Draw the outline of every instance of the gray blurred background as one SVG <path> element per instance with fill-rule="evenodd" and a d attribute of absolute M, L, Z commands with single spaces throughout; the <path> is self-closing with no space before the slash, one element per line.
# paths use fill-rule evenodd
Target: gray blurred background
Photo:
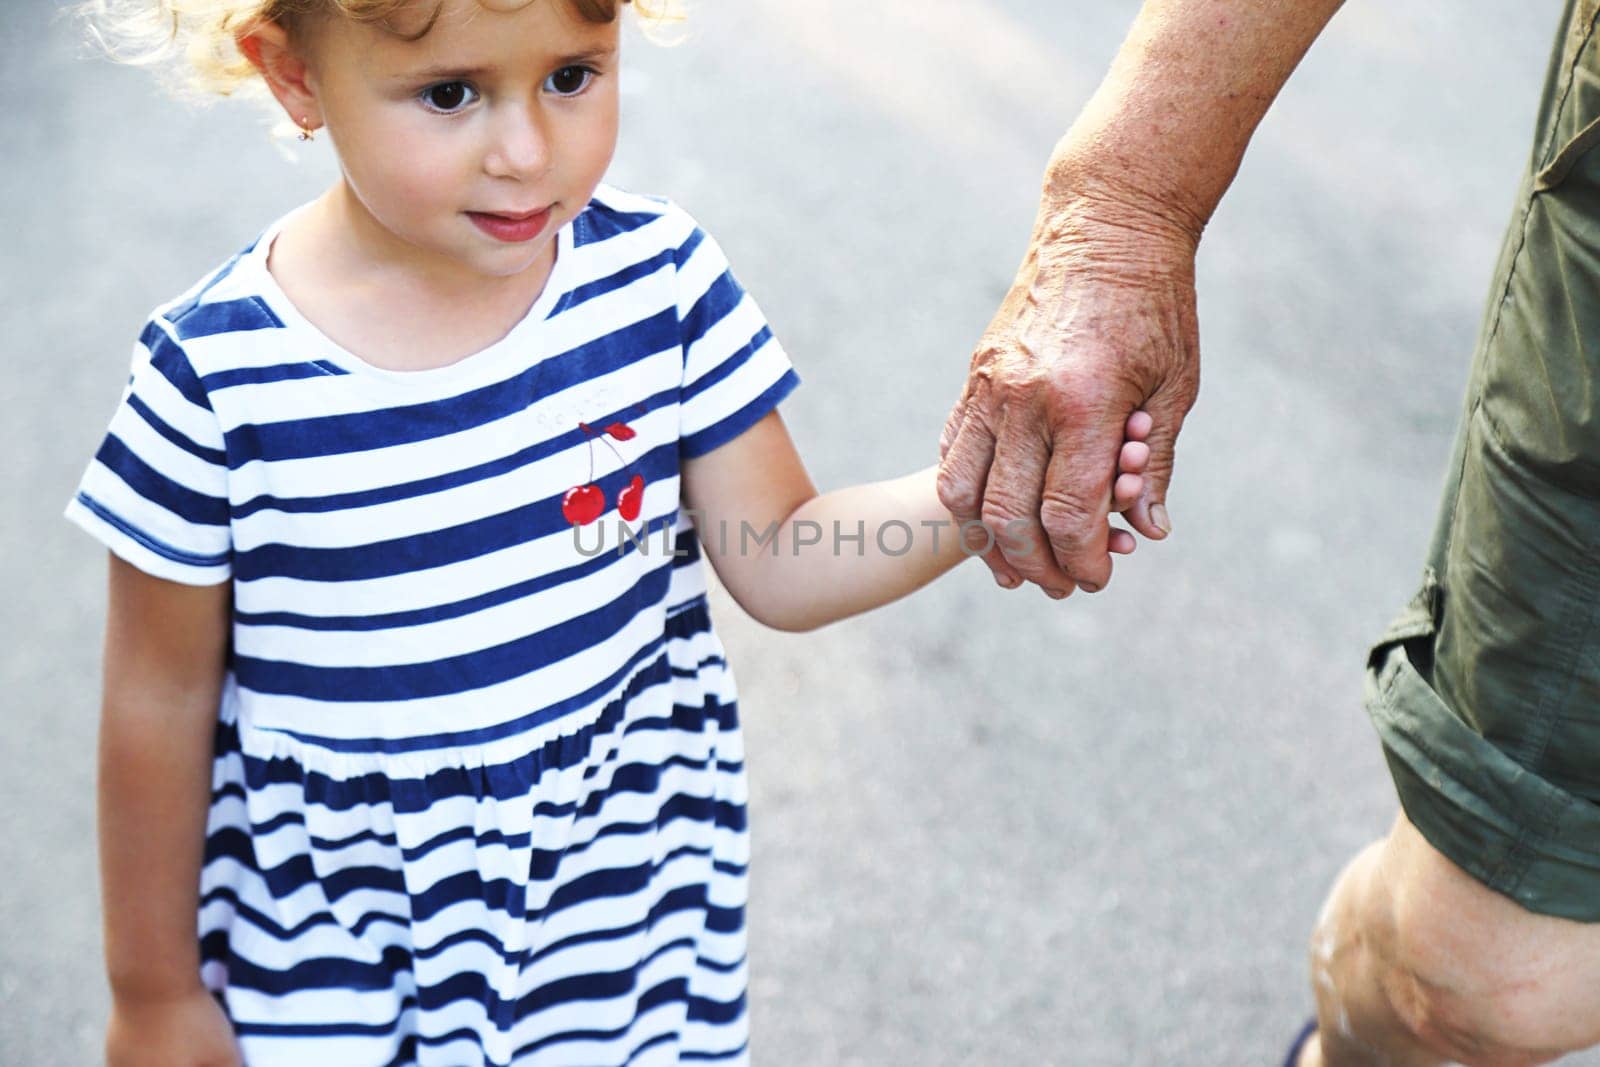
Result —
<path fill-rule="evenodd" d="M 1203 393 L 1181 441 L 1170 541 L 1141 547 L 1104 594 L 1055 604 L 1033 591 L 1003 594 L 975 562 L 914 599 L 809 636 L 766 633 L 721 598 L 718 619 L 740 680 L 753 782 L 752 994 L 758 1064 L 1274 1064 L 1309 1010 L 1302 947 L 1325 890 L 1348 856 L 1386 829 L 1395 802 L 1359 698 L 1365 645 L 1414 590 L 1493 256 L 1525 155 L 1557 0 L 1479 0 L 1471 6 L 1364 0 L 1341 12 L 1268 117 L 1200 252 Z M 1138 5 L 1130 0 L 812 0 L 698 0 L 685 42 L 667 49 L 631 38 L 617 183 L 677 198 L 717 236 L 796 361 L 806 384 L 783 409 L 814 476 L 823 488 L 890 476 L 930 463 L 971 352 L 1024 251 L 1044 160 L 1105 69 Z M 325 140 L 286 162 L 249 105 L 190 110 L 160 95 L 150 75 L 92 58 L 49 0 L 8 0 L 4 53 L 2 322 L 11 353 L 1 411 L 5 745 L 0 807 L 0 1064 L 92 1064 L 108 1011 L 99 957 L 93 778 L 105 564 L 103 548 L 58 517 L 115 406 L 142 316 L 332 180 Z"/>

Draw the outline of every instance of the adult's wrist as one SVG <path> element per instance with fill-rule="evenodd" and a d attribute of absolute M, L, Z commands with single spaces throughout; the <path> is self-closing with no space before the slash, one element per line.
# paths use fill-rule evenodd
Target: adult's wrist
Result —
<path fill-rule="evenodd" d="M 1134 161 L 1113 150 L 1104 139 L 1087 139 L 1070 131 L 1057 145 L 1046 169 L 1041 199 L 1040 226 L 1057 219 L 1102 229 L 1121 229 L 1137 239 L 1152 254 L 1191 263 L 1213 207 Z"/>
<path fill-rule="evenodd" d="M 1030 287 L 1035 298 L 1049 304 L 1077 279 L 1108 283 L 1133 290 L 1164 294 L 1193 287 L 1199 233 L 1187 220 L 1161 208 L 1136 189 L 1090 173 L 1062 171 L 1052 168 L 1033 231 L 1028 255 L 1017 281 Z"/>

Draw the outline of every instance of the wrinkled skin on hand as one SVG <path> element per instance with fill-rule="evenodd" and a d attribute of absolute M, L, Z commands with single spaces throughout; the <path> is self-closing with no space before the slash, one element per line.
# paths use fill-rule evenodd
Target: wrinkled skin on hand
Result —
<path fill-rule="evenodd" d="M 1199 229 L 1104 194 L 1046 192 L 1029 250 L 1013 285 L 974 353 L 966 389 L 950 415 L 941 438 L 940 498 L 960 521 L 982 520 L 997 540 L 983 559 L 1008 588 L 1027 580 L 1058 596 L 1104 588 L 1112 572 L 1110 511 L 1122 511 L 1133 529 L 1154 540 L 1171 531 L 1164 503 L 1173 468 L 1175 441 L 1199 390 L 1199 358 L 1193 262 Z M 1150 414 L 1149 457 L 1142 483 L 1126 474 L 1118 480 L 1118 459 L 1134 413 L 1141 408 Z"/>

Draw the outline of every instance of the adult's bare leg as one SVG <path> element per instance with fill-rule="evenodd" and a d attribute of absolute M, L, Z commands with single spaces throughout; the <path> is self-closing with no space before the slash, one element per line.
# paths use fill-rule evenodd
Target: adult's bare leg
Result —
<path fill-rule="evenodd" d="M 1454 1063 L 1478 1067 L 1532 1067 L 1600 1043 L 1600 926 L 1533 913 L 1479 883 L 1432 847 L 1401 813 L 1387 837 L 1366 848 L 1343 870 L 1319 917 L 1310 948 L 1311 973 L 1317 1002 L 1318 1030 L 1301 1055 L 1299 1067 L 1434 1067 Z"/>

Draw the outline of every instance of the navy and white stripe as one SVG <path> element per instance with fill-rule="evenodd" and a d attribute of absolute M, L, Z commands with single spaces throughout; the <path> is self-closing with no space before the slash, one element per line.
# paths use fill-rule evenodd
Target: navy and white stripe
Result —
<path fill-rule="evenodd" d="M 225 1002 L 250 1065 L 746 1063 L 746 783 L 734 684 L 706 609 L 704 575 L 693 531 L 679 507 L 678 463 L 731 440 L 773 409 L 798 380 L 756 305 L 732 277 L 717 245 L 677 206 L 602 186 L 585 212 L 558 233 L 557 265 L 532 310 L 504 339 L 451 366 L 416 372 L 383 371 L 339 347 L 298 314 L 264 266 L 281 217 L 249 247 L 153 315 L 136 344 L 128 387 L 65 515 L 135 566 L 173 582 L 234 585 L 233 649 L 219 713 L 200 918 L 204 980 Z M 585 556 L 560 511 L 563 494 L 589 479 L 591 449 L 610 551 Z M 616 494 L 636 472 L 647 482 L 640 525 L 656 533 L 616 550 Z M 592 445 L 578 424 L 628 423 L 635 438 Z"/>

